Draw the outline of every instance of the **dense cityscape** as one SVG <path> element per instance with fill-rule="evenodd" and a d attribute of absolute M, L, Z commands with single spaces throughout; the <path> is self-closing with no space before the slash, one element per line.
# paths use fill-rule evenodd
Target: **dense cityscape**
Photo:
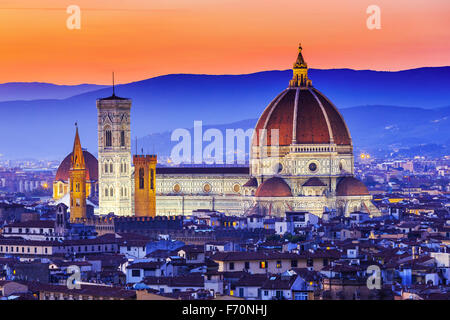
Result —
<path fill-rule="evenodd" d="M 356 160 L 355 171 L 367 186 L 383 216 L 371 218 L 365 212 L 353 212 L 347 217 L 337 216 L 332 210 L 319 218 L 307 212 L 287 212 L 284 218 L 254 214 L 245 217 L 225 215 L 220 212 L 200 208 L 191 215 L 148 218 L 143 218 L 141 223 L 113 215 L 96 217 L 84 223 L 56 223 L 59 210 L 66 213 L 68 208 L 63 204 L 55 206 L 50 204 L 56 162 L 27 161 L 14 163 L 13 169 L 4 162 L 0 173 L 1 189 L 0 218 L 2 223 L 0 245 L 1 285 L 2 299 L 260 299 L 264 300 L 279 299 L 305 300 L 320 299 L 449 299 L 450 267 L 449 262 L 450 222 L 450 157 L 431 159 L 419 156 L 412 159 L 377 159 L 363 154 Z M 369 291 L 367 284 L 368 266 L 378 266 L 381 271 L 380 288 Z M 65 284 L 73 272 L 68 266 L 76 266 L 80 269 L 81 288 L 69 290 Z"/>
<path fill-rule="evenodd" d="M 307 316 L 309 311 L 322 317 L 354 314 L 360 306 L 363 315 L 407 317 L 430 303 L 438 305 L 450 300 L 450 39 L 450 1 L 397 0 L 368 3 L 359 0 L 281 1 L 162 1 L 76 0 L 70 3 L 52 0 L 22 0 L 0 3 L 0 285 L 1 315 L 39 317 L 50 313 L 49 302 L 64 308 L 59 317 L 75 315 L 109 317 L 163 317 L 169 319 L 277 319 Z M 427 310 L 445 311 L 448 305 Z M 88 304 L 87 310 L 75 305 Z"/>

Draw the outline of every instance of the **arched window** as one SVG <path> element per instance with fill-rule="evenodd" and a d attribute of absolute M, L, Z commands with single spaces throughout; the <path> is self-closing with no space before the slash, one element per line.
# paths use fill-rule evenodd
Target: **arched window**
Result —
<path fill-rule="evenodd" d="M 105 197 L 108 197 L 108 188 L 105 188 L 105 194 L 104 192 Z"/>
<path fill-rule="evenodd" d="M 112 145 L 112 135 L 111 131 L 109 127 L 108 126 L 105 130 L 105 146 L 107 147 L 111 147 Z"/>
<path fill-rule="evenodd" d="M 113 197 L 114 196 L 113 187 L 111 187 L 110 190 L 110 196 Z"/>
<path fill-rule="evenodd" d="M 106 162 L 104 165 L 104 172 L 107 173 L 108 173 L 108 165 Z"/>
<path fill-rule="evenodd" d="M 62 194 L 63 192 L 63 184 L 59 184 L 59 193 Z"/>
<path fill-rule="evenodd" d="M 113 173 L 113 163 L 110 163 L 110 168 L 109 172 L 112 173 Z"/>
<path fill-rule="evenodd" d="M 121 197 L 124 197 L 124 189 L 125 188 L 121 187 Z"/>
<path fill-rule="evenodd" d="M 80 190 L 80 183 L 76 183 L 76 192 L 79 192 Z"/>
<path fill-rule="evenodd" d="M 120 133 L 120 144 L 123 148 L 125 145 L 125 132 L 123 129 Z"/>
<path fill-rule="evenodd" d="M 144 170 L 145 169 L 141 168 L 139 170 L 139 189 L 144 189 Z"/>

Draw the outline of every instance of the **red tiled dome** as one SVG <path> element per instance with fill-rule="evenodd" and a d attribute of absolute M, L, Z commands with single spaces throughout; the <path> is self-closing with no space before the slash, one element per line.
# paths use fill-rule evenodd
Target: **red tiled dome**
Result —
<path fill-rule="evenodd" d="M 92 154 L 85 150 L 83 150 L 83 154 L 85 162 L 86 168 L 86 177 L 87 181 L 94 181 L 98 180 L 98 161 Z M 56 181 L 60 180 L 64 181 L 68 181 L 69 179 L 71 163 L 71 158 L 72 152 L 66 156 L 59 166 L 55 178 Z"/>
<path fill-rule="evenodd" d="M 279 129 L 279 146 L 288 146 L 293 143 L 302 144 L 327 144 L 333 141 L 338 145 L 351 145 L 351 137 L 348 129 L 340 113 L 337 109 L 323 94 L 313 87 L 289 87 L 280 93 L 268 106 L 264 111 L 258 121 L 255 130 L 255 134 L 253 138 L 253 145 L 258 146 L 260 142 L 259 137 L 261 128 L 267 130 L 266 144 L 271 146 L 271 129 Z"/>
<path fill-rule="evenodd" d="M 255 193 L 255 197 L 292 197 L 292 193 L 290 188 L 288 184 L 281 178 L 277 177 L 272 177 L 261 184 L 257 189 Z"/>
<path fill-rule="evenodd" d="M 353 196 L 370 195 L 370 194 L 367 188 L 364 184 L 364 183 L 357 179 L 357 178 L 348 176 L 350 177 L 345 177 L 341 179 L 338 183 L 336 191 L 337 196 Z"/>

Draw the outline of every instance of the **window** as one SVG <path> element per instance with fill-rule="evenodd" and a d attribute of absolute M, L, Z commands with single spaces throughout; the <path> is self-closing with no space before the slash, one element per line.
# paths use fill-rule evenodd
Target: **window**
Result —
<path fill-rule="evenodd" d="M 245 262 L 245 269 L 249 270 L 250 268 L 250 262 Z"/>
<path fill-rule="evenodd" d="M 105 192 L 104 193 L 105 197 L 108 197 L 108 188 L 105 188 Z"/>
<path fill-rule="evenodd" d="M 283 297 L 283 292 L 279 290 L 277 290 L 276 293 L 276 297 L 279 299 Z"/>
<path fill-rule="evenodd" d="M 76 183 L 76 192 L 80 192 L 80 183 Z"/>
<path fill-rule="evenodd" d="M 113 189 L 111 186 L 110 191 L 110 196 L 113 197 L 113 193 L 114 195 L 113 190 Z"/>
<path fill-rule="evenodd" d="M 139 171 L 139 189 L 144 189 L 144 168 L 140 168 Z"/>
<path fill-rule="evenodd" d="M 267 261 L 261 261 L 260 264 L 260 269 L 264 269 L 267 268 Z"/>
<path fill-rule="evenodd" d="M 279 259 L 279 261 L 277 261 L 276 266 L 276 268 L 281 268 L 282 267 L 282 263 Z"/>
<path fill-rule="evenodd" d="M 234 270 L 234 262 L 230 262 L 229 264 L 229 268 L 230 270 Z"/>
<path fill-rule="evenodd" d="M 123 148 L 125 145 L 125 132 L 123 129 L 120 133 L 120 144 Z"/>
<path fill-rule="evenodd" d="M 110 129 L 106 129 L 105 132 L 105 146 L 107 147 L 111 147 L 112 145 L 112 134 Z"/>
<path fill-rule="evenodd" d="M 80 207 L 80 200 L 78 197 L 76 200 L 76 206 L 79 207 Z"/>
<path fill-rule="evenodd" d="M 113 173 L 113 163 L 110 163 L 110 168 L 109 172 L 112 173 Z"/>
<path fill-rule="evenodd" d="M 309 267 L 313 267 L 314 263 L 313 259 L 312 258 L 308 258 L 307 261 L 307 266 Z"/>
<path fill-rule="evenodd" d="M 152 168 L 150 171 L 150 187 L 153 191 L 154 187 L 154 171 Z"/>
<path fill-rule="evenodd" d="M 264 292 L 264 296 L 268 296 L 269 293 L 268 290 L 265 290 Z"/>
<path fill-rule="evenodd" d="M 307 300 L 308 296 L 306 292 L 295 292 L 294 295 L 294 300 Z"/>
<path fill-rule="evenodd" d="M 106 162 L 104 165 L 104 172 L 107 173 L 108 173 L 108 165 Z"/>
<path fill-rule="evenodd" d="M 323 261 L 323 265 L 324 267 L 328 266 L 329 263 L 327 258 L 324 258 Z"/>
<path fill-rule="evenodd" d="M 239 296 L 242 297 L 244 296 L 244 288 L 239 288 Z"/>

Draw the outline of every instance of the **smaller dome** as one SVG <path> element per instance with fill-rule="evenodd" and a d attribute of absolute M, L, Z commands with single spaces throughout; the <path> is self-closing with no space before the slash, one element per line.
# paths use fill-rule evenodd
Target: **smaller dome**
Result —
<path fill-rule="evenodd" d="M 261 184 L 257 189 L 255 193 L 255 197 L 292 197 L 292 193 L 290 188 L 288 184 L 281 178 L 277 177 L 272 177 Z"/>
<path fill-rule="evenodd" d="M 336 193 L 337 196 L 353 196 L 370 195 L 370 194 L 367 188 L 364 184 L 364 183 L 357 179 L 357 178 L 349 176 L 350 177 L 345 177 L 340 180 L 337 186 Z"/>
<path fill-rule="evenodd" d="M 86 181 L 98 181 L 98 161 L 92 154 L 85 150 L 83 150 L 83 154 L 85 162 L 86 170 Z M 56 173 L 55 181 L 67 181 L 69 180 L 71 164 L 71 158 L 72 152 L 66 156 L 59 166 Z"/>
<path fill-rule="evenodd" d="M 244 187 L 258 187 L 258 183 L 256 178 L 254 177 L 250 178 L 243 186 Z"/>
<path fill-rule="evenodd" d="M 313 178 L 310 178 L 301 186 L 306 187 L 310 187 L 308 186 L 315 187 L 321 187 L 326 186 L 320 179 L 316 177 L 311 177 Z"/>

